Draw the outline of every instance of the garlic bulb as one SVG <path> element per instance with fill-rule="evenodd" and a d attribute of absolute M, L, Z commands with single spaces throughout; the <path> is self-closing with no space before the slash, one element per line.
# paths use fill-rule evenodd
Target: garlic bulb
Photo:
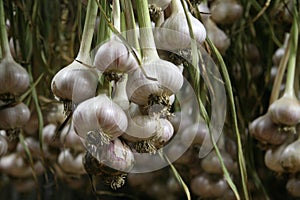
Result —
<path fill-rule="evenodd" d="M 160 28 L 156 29 L 154 32 L 155 41 L 158 49 L 169 50 L 177 50 L 182 49 L 189 48 L 191 43 L 191 39 L 189 31 L 189 27 L 187 21 L 184 11 L 180 2 L 180 0 L 173 0 L 171 3 L 172 14 L 161 24 Z M 192 26 L 195 39 L 197 42 L 201 43 L 205 40 L 206 36 L 206 31 L 202 23 L 197 19 L 188 11 L 188 15 L 191 22 L 191 26 Z"/>
<path fill-rule="evenodd" d="M 243 13 L 243 7 L 236 1 L 238 0 L 217 0 L 213 2 L 210 8 L 211 8 L 211 12 L 212 14 L 211 16 L 212 20 L 218 24 L 231 24 L 233 23 L 241 17 Z"/>
<path fill-rule="evenodd" d="M 83 152 L 85 149 L 85 147 L 83 146 L 81 138 L 77 135 L 74 129 L 73 124 L 69 124 L 65 126 L 61 133 L 60 138 L 60 142 L 65 148 L 69 148 L 76 152 Z"/>
<path fill-rule="evenodd" d="M 38 141 L 32 137 L 27 137 L 24 139 L 24 143 L 28 149 L 30 153 L 33 158 L 40 158 L 42 155 L 41 149 L 40 148 L 39 141 Z M 26 156 L 26 151 L 22 143 L 20 141 L 17 146 L 16 151 L 17 152 L 24 157 Z"/>
<path fill-rule="evenodd" d="M 249 129 L 250 134 L 258 140 L 263 143 L 267 143 L 277 145 L 282 144 L 285 140 L 288 134 L 280 133 L 279 128 L 276 124 L 274 124 L 270 118 L 270 114 L 268 113 L 266 113 L 266 114 L 256 119 L 250 124 Z"/>
<path fill-rule="evenodd" d="M 300 180 L 298 178 L 294 177 L 292 178 L 290 178 L 287 183 L 286 186 L 286 188 L 289 193 L 290 194 L 294 197 L 300 197 Z"/>
<path fill-rule="evenodd" d="M 50 124 L 46 125 L 43 129 L 43 139 L 44 143 L 50 146 L 54 147 L 58 147 L 62 146 L 62 144 L 59 139 L 60 138 L 55 138 L 56 136 L 56 132 L 57 126 L 54 124 Z"/>
<path fill-rule="evenodd" d="M 74 129 L 79 136 L 84 139 L 91 145 L 98 145 L 99 142 L 107 143 L 108 144 L 110 140 L 114 139 L 121 135 L 126 129 L 128 124 L 127 117 L 124 111 L 115 103 L 104 94 L 102 94 L 92 98 L 91 98 L 81 103 L 76 109 L 73 114 Z M 93 142 L 93 140 L 97 140 Z"/>
<path fill-rule="evenodd" d="M 265 154 L 264 160 L 265 164 L 269 169 L 279 173 L 281 173 L 285 171 L 280 162 L 280 157 L 282 153 L 288 144 L 288 143 L 284 142 L 286 143 L 282 144 L 276 148 L 272 149 L 268 149 Z"/>
<path fill-rule="evenodd" d="M 215 180 L 214 180 L 207 174 L 202 174 L 193 178 L 190 185 L 191 189 L 191 190 L 195 195 L 200 196 L 203 198 L 213 198 L 220 197 L 227 191 L 228 187 L 226 180 L 222 178 Z"/>
<path fill-rule="evenodd" d="M 84 153 L 81 153 L 76 156 L 73 156 L 70 151 L 70 149 L 66 149 L 62 151 L 61 152 L 58 157 L 58 163 L 63 170 L 64 171 L 71 174 L 81 175 L 86 173 L 84 167 L 82 163 L 82 158 L 83 160 Z"/>
<path fill-rule="evenodd" d="M 112 37 L 112 38 L 103 44 L 99 47 L 95 56 L 93 65 L 97 67 L 101 72 L 107 72 L 126 73 L 134 70 L 138 68 L 139 66 L 136 59 L 133 55 L 124 44 L 115 37 Z"/>
<path fill-rule="evenodd" d="M 215 152 L 215 151 L 210 152 L 205 158 L 203 158 L 201 162 L 201 166 L 205 172 L 209 173 L 218 174 L 223 174 L 223 171 L 218 157 Z M 224 151 L 221 151 L 221 156 L 222 154 L 223 161 L 228 171 L 231 173 L 235 172 L 237 170 L 237 166 L 236 164 L 228 153 Z"/>
<path fill-rule="evenodd" d="M 201 123 L 196 123 L 188 126 L 184 129 L 183 130 L 180 137 L 182 144 L 184 144 L 186 146 L 190 146 L 191 144 L 196 145 L 201 145 L 205 138 L 205 137 L 209 135 L 209 130 L 205 122 L 199 122 Z"/>
<path fill-rule="evenodd" d="M 156 80 L 150 80 L 146 78 L 140 68 L 130 73 L 129 72 L 126 88 L 127 95 L 130 100 L 131 101 L 139 105 L 149 105 L 149 101 L 154 101 L 157 96 L 159 102 L 164 96 L 168 97 L 175 93 L 179 91 L 183 84 L 183 77 L 180 71 L 175 65 L 170 62 L 163 60 L 159 59 L 155 59 L 144 63 L 143 67 L 146 73 L 150 77 L 158 79 Z M 166 104 L 169 104 L 169 100 L 167 100 Z M 152 99 L 150 98 L 152 94 Z"/>
<path fill-rule="evenodd" d="M 300 139 L 298 139 L 285 147 L 285 148 L 281 154 L 279 159 L 282 166 L 286 171 L 293 173 L 300 171 L 300 159 L 299 155 L 300 145 Z"/>
<path fill-rule="evenodd" d="M 29 86 L 29 76 L 26 70 L 20 65 L 14 61 L 11 57 L 6 57 L 8 58 L 3 58 L 0 63 L 0 95 L 9 94 L 16 96 L 18 96 L 22 94 L 26 91 Z"/>
<path fill-rule="evenodd" d="M 98 82 L 98 76 L 95 70 L 88 68 L 84 66 L 80 63 L 74 60 L 70 65 L 60 70 L 53 78 L 51 84 L 51 89 L 55 96 L 61 100 L 66 101 L 72 101 L 72 103 L 76 104 L 80 103 L 85 100 L 95 96 L 96 91 Z"/>
<path fill-rule="evenodd" d="M 269 108 L 270 116 L 273 122 L 275 123 L 284 125 L 289 126 L 293 126 L 299 123 L 300 121 L 300 103 L 298 99 L 297 99 L 295 95 L 291 95 L 285 94 L 279 99 L 272 103 Z"/>
<path fill-rule="evenodd" d="M 224 31 L 219 28 L 209 17 L 206 22 L 204 24 L 205 27 L 207 32 L 207 36 L 213 43 L 223 56 L 224 55 L 226 51 L 230 45 L 230 38 L 226 35 Z"/>
<path fill-rule="evenodd" d="M 7 107 L 0 110 L 0 120 L 1 118 L 0 125 L 0 129 L 7 130 L 9 130 L 23 127 L 30 117 L 30 111 L 28 107 L 23 103 L 19 103 L 11 107 Z M 3 104 L 0 100 L 0 105 L 4 105 Z"/>
<path fill-rule="evenodd" d="M 8 144 L 6 138 L 0 134 L 0 157 L 6 154 L 8 150 Z"/>

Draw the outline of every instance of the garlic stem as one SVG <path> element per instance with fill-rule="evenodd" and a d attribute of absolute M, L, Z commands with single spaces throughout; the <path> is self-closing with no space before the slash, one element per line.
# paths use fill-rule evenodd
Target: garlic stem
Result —
<path fill-rule="evenodd" d="M 287 74 L 286 85 L 284 95 L 293 96 L 295 96 L 294 85 L 295 69 L 296 65 L 296 61 L 298 42 L 299 31 L 298 28 L 298 13 L 296 13 L 297 12 L 295 8 L 295 10 L 295 14 L 293 18 L 293 22 L 291 30 L 291 36 L 290 55 L 288 65 Z"/>
<path fill-rule="evenodd" d="M 116 88 L 114 98 L 113 96 L 113 101 L 119 105 L 123 110 L 128 110 L 129 108 L 129 102 L 126 91 L 126 86 L 128 78 L 128 76 L 127 74 L 123 74 L 123 76 L 121 80 L 116 83 Z"/>
<path fill-rule="evenodd" d="M 4 9 L 3 0 L 0 0 L 0 42 L 2 53 L 2 58 L 11 58 L 12 60 L 12 56 L 10 51 L 8 38 L 6 30 L 5 17 Z"/>
<path fill-rule="evenodd" d="M 89 0 L 88 2 L 86 15 L 83 32 L 81 41 L 80 46 L 79 52 L 76 59 L 81 61 L 84 62 L 88 62 L 89 58 L 89 55 L 88 57 L 91 47 L 91 46 L 96 20 L 98 8 L 96 1 L 97 0 Z"/>
<path fill-rule="evenodd" d="M 113 6 L 112 10 L 113 14 L 113 24 L 115 27 L 117 31 L 118 29 L 119 33 L 121 29 L 119 28 L 121 27 L 120 24 L 120 17 L 121 19 L 120 15 L 121 11 L 120 10 L 120 5 L 119 0 L 114 0 L 113 2 Z"/>
<path fill-rule="evenodd" d="M 143 58 L 143 59 L 150 60 L 159 59 L 159 57 L 156 48 L 153 34 L 152 30 L 152 26 L 150 18 L 150 16 L 148 8 L 148 1 L 142 0 L 136 0 L 138 19 L 140 30 L 140 41 L 142 50 Z"/>
<path fill-rule="evenodd" d="M 181 0 L 172 0 L 171 5 L 172 14 L 170 15 L 174 15 L 178 13 L 184 13 L 184 10 L 180 1 Z"/>

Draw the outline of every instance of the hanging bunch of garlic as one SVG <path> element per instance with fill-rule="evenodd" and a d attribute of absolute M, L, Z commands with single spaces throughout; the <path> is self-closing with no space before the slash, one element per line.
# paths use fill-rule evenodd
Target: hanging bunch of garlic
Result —
<path fill-rule="evenodd" d="M 30 116 L 30 112 L 27 106 L 23 103 L 19 102 L 18 98 L 28 89 L 29 85 L 29 76 L 26 70 L 14 60 L 11 54 L 6 29 L 4 12 L 3 1 L 0 1 L 0 42 L 2 56 L 0 62 L 0 118 L 2 119 L 0 123 L 0 130 L 5 130 L 9 137 L 16 138 L 20 128 L 28 121 Z"/>

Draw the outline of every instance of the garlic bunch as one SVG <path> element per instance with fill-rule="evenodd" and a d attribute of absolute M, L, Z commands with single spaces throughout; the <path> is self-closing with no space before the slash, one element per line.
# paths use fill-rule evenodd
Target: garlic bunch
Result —
<path fill-rule="evenodd" d="M 258 140 L 263 143 L 267 143 L 276 145 L 281 144 L 284 142 L 287 137 L 287 134 L 281 133 L 278 126 L 272 122 L 271 118 L 269 113 L 264 114 L 266 115 L 261 116 L 256 119 L 250 124 L 249 129 L 250 134 Z"/>
<path fill-rule="evenodd" d="M 14 131 L 15 130 L 24 126 L 30 118 L 30 112 L 28 107 L 23 103 L 16 103 L 18 104 L 11 106 L 13 107 L 7 107 L 0 110 L 0 120 L 1 118 L 0 125 L 0 130 L 6 130 L 13 133 Z M 4 105 L 3 104 L 0 100 L 0 105 Z"/>
<path fill-rule="evenodd" d="M 86 140 L 85 142 L 91 145 L 97 145 L 101 143 L 108 143 L 112 140 L 123 134 L 126 129 L 128 124 L 127 117 L 124 111 L 115 103 L 104 94 L 101 94 L 97 96 L 89 99 L 81 103 L 76 109 L 73 114 L 74 129 L 78 135 L 82 138 Z"/>
<path fill-rule="evenodd" d="M 217 0 L 213 2 L 210 8 L 211 10 L 212 15 L 211 16 L 212 20 L 218 24 L 231 24 L 233 23 L 241 17 L 243 13 L 243 7 L 236 1 L 238 0 Z"/>
<path fill-rule="evenodd" d="M 185 14 L 182 6 L 180 0 L 173 0 L 170 5 L 172 12 L 170 16 L 161 24 L 160 28 L 156 29 L 154 33 L 156 44 L 158 49 L 169 50 L 176 50 L 189 48 L 191 43 L 191 39 L 190 35 L 189 28 Z M 188 16 L 191 22 L 191 26 L 192 26 L 195 39 L 197 42 L 201 43 L 205 40 L 206 36 L 206 31 L 202 23 L 197 19 L 188 11 Z"/>
<path fill-rule="evenodd" d="M 86 172 L 83 165 L 82 160 L 84 156 L 84 153 L 81 153 L 75 156 L 73 156 L 69 149 L 62 150 L 58 157 L 58 161 L 57 162 L 64 172 L 71 174 L 81 175 L 86 173 Z"/>

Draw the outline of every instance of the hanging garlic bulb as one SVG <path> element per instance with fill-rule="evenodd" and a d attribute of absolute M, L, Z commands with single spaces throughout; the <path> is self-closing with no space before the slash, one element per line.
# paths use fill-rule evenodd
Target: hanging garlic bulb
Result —
<path fill-rule="evenodd" d="M 115 103 L 104 94 L 101 94 L 96 97 L 91 98 L 81 103 L 76 109 L 73 114 L 74 129 L 79 136 L 84 139 L 91 145 L 97 145 L 102 142 L 105 143 L 109 143 L 109 141 L 114 139 L 121 135 L 126 129 L 128 124 L 127 117 L 124 111 Z"/>
<path fill-rule="evenodd" d="M 180 0 L 173 0 L 170 5 L 172 12 L 170 16 L 161 24 L 160 29 L 156 29 L 154 33 L 156 44 L 158 49 L 171 50 L 177 50 L 182 49 L 189 48 L 191 43 L 191 39 L 188 24 L 183 7 L 182 6 Z M 197 19 L 188 11 L 188 16 L 190 20 L 196 42 L 202 43 L 206 37 L 206 31 L 202 23 Z"/>
<path fill-rule="evenodd" d="M 3 3 L 1 0 L 0 7 L 0 44 L 2 55 L 2 59 L 0 63 L 0 100 L 10 100 L 16 96 L 23 94 L 29 86 L 29 77 L 27 71 L 17 63 L 16 63 L 11 54 L 7 35 L 6 28 L 4 12 Z"/>
<path fill-rule="evenodd" d="M 56 138 L 56 132 L 57 126 L 54 124 L 50 124 L 46 125 L 43 129 L 43 135 L 42 133 L 44 143 L 50 146 L 55 147 L 61 147 L 62 145 L 62 144 L 59 139 L 60 138 Z"/>
<path fill-rule="evenodd" d="M 293 173 L 300 171 L 300 159 L 299 155 L 300 147 L 300 139 L 299 139 L 295 141 L 286 146 L 285 148 L 281 154 L 279 159 L 282 166 L 286 171 Z"/>
<path fill-rule="evenodd" d="M 221 30 L 209 17 L 206 22 L 204 24 L 205 27 L 207 32 L 207 36 L 213 43 L 220 52 L 224 56 L 226 51 L 230 45 L 230 39 L 223 30 Z"/>
<path fill-rule="evenodd" d="M 288 144 L 288 142 L 286 142 L 273 149 L 268 149 L 265 154 L 264 160 L 265 164 L 269 169 L 279 173 L 281 173 L 285 171 L 280 162 L 280 157 L 282 153 Z"/>
<path fill-rule="evenodd" d="M 62 146 L 65 148 L 69 148 L 76 152 L 83 152 L 85 149 L 85 147 L 83 146 L 81 138 L 77 135 L 74 129 L 73 124 L 69 124 L 65 126 L 61 133 L 60 138 L 60 143 L 64 145 Z"/>
<path fill-rule="evenodd" d="M 11 107 L 7 107 L 0 110 L 0 129 L 5 130 L 12 130 L 20 128 L 26 124 L 30 117 L 30 111 L 28 107 L 23 103 L 19 103 Z M 3 102 L 0 101 L 0 105 L 3 105 Z"/>
<path fill-rule="evenodd" d="M 249 129 L 250 134 L 258 140 L 263 143 L 267 143 L 271 144 L 278 145 L 283 143 L 287 137 L 287 134 L 281 133 L 278 126 L 272 122 L 272 120 L 270 118 L 270 114 L 268 113 L 264 114 L 266 115 L 261 116 L 256 119 L 250 124 Z"/>
<path fill-rule="evenodd" d="M 32 137 L 26 137 L 24 140 L 24 144 L 21 144 L 23 143 L 19 142 L 16 149 L 16 152 L 24 157 L 26 156 L 26 150 L 23 145 L 25 145 L 28 149 L 30 153 L 33 158 L 40 158 L 42 155 L 42 150 L 41 152 L 39 141 L 38 141 Z"/>
<path fill-rule="evenodd" d="M 73 104 L 79 104 L 80 103 L 85 100 L 95 96 L 96 91 L 98 82 L 98 76 L 95 69 L 89 68 L 78 62 L 79 61 L 89 65 L 91 65 L 91 59 L 89 53 L 91 47 L 93 32 L 97 14 L 98 7 L 95 1 L 89 1 L 88 4 L 83 34 L 80 46 L 79 52 L 75 60 L 70 64 L 64 68 L 59 71 L 53 78 L 51 84 L 51 89 L 55 96 L 66 103 L 66 107 L 67 115 L 73 108 Z M 69 105 L 70 101 L 72 104 Z"/>
<path fill-rule="evenodd" d="M 70 149 L 66 149 L 62 151 L 61 152 L 58 157 L 58 163 L 59 165 L 62 169 L 64 171 L 67 173 L 79 175 L 85 174 L 86 173 L 83 165 L 82 160 L 84 156 L 84 153 L 81 153 L 75 156 L 70 152 Z"/>
<path fill-rule="evenodd" d="M 217 0 L 213 2 L 210 8 L 211 10 L 212 15 L 211 16 L 212 20 L 218 24 L 231 24 L 233 23 L 241 17 L 243 13 L 243 7 L 236 1 L 238 0 Z"/>
<path fill-rule="evenodd" d="M 290 194 L 294 197 L 300 197 L 300 181 L 297 177 L 293 177 L 289 179 L 286 185 L 286 188 L 289 193 Z"/>
<path fill-rule="evenodd" d="M 287 46 L 290 34 L 288 33 L 286 33 L 285 36 L 284 42 L 283 46 L 277 49 L 272 57 L 273 64 L 276 66 L 278 66 L 285 52 L 285 50 Z"/>
<path fill-rule="evenodd" d="M 209 130 L 205 122 L 199 122 L 201 123 L 196 123 L 188 126 L 184 129 L 183 130 L 180 137 L 182 144 L 185 144 L 183 145 L 188 146 L 192 144 L 195 145 L 201 145 L 205 138 L 205 137 L 209 135 Z"/>
<path fill-rule="evenodd" d="M 205 173 L 195 177 L 191 180 L 191 186 L 190 184 L 191 190 L 195 195 L 200 196 L 203 198 L 213 198 L 220 197 L 227 191 L 228 187 L 226 180 L 222 178 L 214 180 L 213 181 L 212 177 Z"/>
<path fill-rule="evenodd" d="M 1 157 L 7 153 L 8 149 L 8 144 L 6 138 L 0 134 L 0 157 Z"/>
<path fill-rule="evenodd" d="M 134 154 L 127 145 L 117 138 L 108 144 L 105 144 L 92 151 L 89 150 L 84 157 L 83 162 L 85 169 L 88 174 L 97 175 L 102 174 L 104 179 L 106 183 L 110 184 L 112 189 L 117 189 L 121 187 L 125 184 L 125 179 L 129 171 L 133 168 L 134 164 Z"/>

